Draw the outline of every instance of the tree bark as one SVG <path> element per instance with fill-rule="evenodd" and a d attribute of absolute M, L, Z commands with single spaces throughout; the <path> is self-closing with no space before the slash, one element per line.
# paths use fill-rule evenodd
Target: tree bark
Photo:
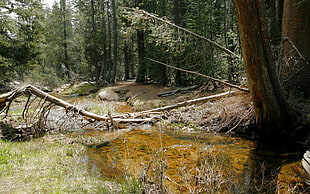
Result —
<path fill-rule="evenodd" d="M 239 30 L 239 34 L 241 41 L 243 55 L 248 81 L 249 88 L 252 98 L 255 110 L 256 122 L 260 131 L 262 136 L 269 137 L 273 134 L 278 134 L 276 135 L 284 134 L 295 122 L 295 114 L 285 98 L 277 77 L 275 69 L 275 62 L 272 56 L 270 45 L 270 39 L 269 39 L 265 22 L 263 10 L 263 0 L 234 0 Z"/>
<path fill-rule="evenodd" d="M 282 38 L 289 38 L 294 44 L 306 61 L 306 62 L 302 60 L 298 62 L 303 64 L 297 64 L 298 68 L 304 66 L 302 71 L 301 71 L 290 79 L 291 80 L 284 84 L 288 92 L 290 97 L 295 98 L 304 98 L 305 100 L 310 98 L 310 49 L 310 21 L 309 17 L 310 7 L 310 1 L 298 1 L 284 0 L 284 5 L 282 30 Z M 296 70 L 294 70 L 296 66 L 295 61 L 292 61 L 292 63 L 289 63 L 289 66 L 287 70 L 290 74 L 294 74 Z M 284 45 L 283 50 L 284 56 L 289 54 L 293 51 L 291 45 Z"/>

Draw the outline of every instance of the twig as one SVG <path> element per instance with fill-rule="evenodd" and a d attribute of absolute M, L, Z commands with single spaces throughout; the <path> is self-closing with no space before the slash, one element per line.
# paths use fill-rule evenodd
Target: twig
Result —
<path fill-rule="evenodd" d="M 242 121 L 249 115 L 254 111 L 252 110 L 254 109 L 250 108 L 247 114 L 246 114 L 240 119 L 236 125 L 226 132 L 226 134 L 229 134 L 230 133 L 239 126 Z"/>

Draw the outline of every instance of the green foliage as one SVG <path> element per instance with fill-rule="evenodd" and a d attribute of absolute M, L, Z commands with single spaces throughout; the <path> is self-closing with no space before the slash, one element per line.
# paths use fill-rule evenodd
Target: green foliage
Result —
<path fill-rule="evenodd" d="M 142 30 L 147 34 L 146 43 L 146 57 L 152 58 L 186 69 L 199 72 L 204 74 L 223 79 L 227 79 L 227 64 L 232 63 L 236 64 L 239 61 L 227 61 L 227 56 L 221 51 L 217 50 L 211 45 L 198 38 L 196 38 L 163 22 L 161 22 L 147 15 L 141 10 L 135 10 L 125 9 L 122 16 L 126 17 L 127 27 L 123 29 L 123 34 L 127 37 L 134 34 L 135 30 Z M 188 29 L 228 47 L 233 49 L 233 45 L 239 45 L 237 33 L 232 30 L 236 30 L 235 20 L 230 18 L 231 2 L 223 1 L 215 1 L 190 1 L 185 6 L 184 2 L 180 2 L 183 10 L 186 14 L 182 16 L 183 25 Z M 149 62 L 147 64 L 148 77 L 152 80 L 159 81 L 164 78 L 157 76 L 163 74 L 162 72 L 166 70 L 160 65 Z M 194 76 L 186 74 L 181 74 L 182 85 L 200 84 L 203 80 Z M 166 12 L 175 13 L 171 11 L 177 8 L 166 6 Z M 164 18 L 167 22 L 173 23 L 168 18 Z M 230 30 L 227 26 L 232 26 Z M 144 6 L 145 9 L 149 8 Z"/>
<path fill-rule="evenodd" d="M 214 1 L 209 0 L 187 1 L 171 1 L 163 0 L 149 1 L 145 0 L 137 1 L 127 0 L 117 1 L 116 7 L 113 11 L 112 0 L 104 1 L 89 0 L 85 1 L 69 0 L 54 3 L 54 7 L 44 9 L 39 0 L 19 1 L 7 1 L 6 4 L 1 5 L 0 16 L 0 68 L 1 82 L 7 82 L 8 78 L 21 77 L 32 69 L 37 73 L 37 77 L 50 72 L 54 76 L 70 80 L 81 79 L 96 80 L 100 86 L 101 79 L 108 83 L 113 82 L 116 74 L 121 80 L 124 76 L 124 60 L 128 60 L 131 66 L 131 75 L 134 76 L 137 71 L 135 65 L 139 63 L 137 40 L 137 30 L 142 32 L 145 37 L 144 46 L 143 67 L 146 71 L 146 78 L 164 85 L 173 83 L 180 78 L 183 85 L 199 84 L 205 80 L 185 73 L 180 74 L 161 65 L 155 64 L 145 59 L 146 57 L 154 58 L 166 63 L 220 78 L 227 78 L 227 64 L 231 63 L 223 52 L 216 49 L 211 45 L 166 24 L 153 19 L 145 15 L 142 10 L 134 11 L 122 9 L 117 16 L 113 14 L 123 6 L 128 7 L 138 7 L 177 24 L 217 42 L 235 51 L 239 49 L 235 22 L 232 11 L 232 3 L 226 0 Z M 122 50 L 127 47 L 130 57 L 126 58 L 122 52 L 117 52 L 117 49 Z M 115 43 L 120 34 L 123 36 Z M 13 12 L 17 17 L 10 17 Z M 115 67 L 119 64 L 122 69 Z M 239 61 L 233 61 L 235 65 Z M 35 75 L 30 75 L 33 77 L 37 79 Z M 53 82 L 58 82 L 58 78 Z M 56 83 L 46 83 L 52 85 Z"/>
<path fill-rule="evenodd" d="M 41 23 L 43 16 L 42 6 L 40 1 L 34 1 L 28 0 L 26 1 L 7 1 L 6 4 L 0 4 L 1 9 L 0 12 L 0 28 L 1 26 L 0 35 L 0 60 L 1 78 L 0 82 L 7 82 L 9 78 L 11 79 L 23 75 L 25 71 L 32 68 L 31 64 L 36 63 L 39 59 L 40 49 L 40 45 L 42 41 L 42 35 L 41 37 L 42 27 L 42 23 Z"/>
<path fill-rule="evenodd" d="M 59 86 L 63 83 L 64 83 L 64 80 L 57 76 L 57 74 L 54 69 L 50 67 L 40 66 L 36 66 L 33 70 L 29 71 L 29 72 L 24 78 L 24 82 L 38 87 L 42 87 L 46 86 L 48 87 L 55 88 Z"/>

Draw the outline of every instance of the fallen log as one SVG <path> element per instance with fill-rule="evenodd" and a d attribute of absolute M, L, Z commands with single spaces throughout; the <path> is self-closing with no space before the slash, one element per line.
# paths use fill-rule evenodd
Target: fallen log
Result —
<path fill-rule="evenodd" d="M 184 106 L 195 104 L 217 99 L 223 97 L 236 93 L 236 91 L 231 91 L 209 96 L 182 102 L 168 106 L 153 109 L 134 113 L 130 113 L 115 115 L 100 115 L 87 111 L 69 103 L 63 100 L 53 96 L 40 90 L 33 86 L 30 85 L 23 87 L 8 93 L 0 95 L 0 103 L 4 103 L 8 102 L 4 110 L 0 111 L 0 113 L 6 111 L 6 115 L 10 105 L 17 97 L 24 95 L 34 95 L 49 102 L 62 107 L 66 109 L 66 111 L 72 111 L 88 118 L 93 119 L 99 121 L 113 122 L 120 123 L 134 123 L 153 122 L 161 119 L 161 112 L 177 108 Z"/>
<path fill-rule="evenodd" d="M 176 89 L 163 92 L 157 94 L 158 97 L 164 97 L 171 96 L 179 92 L 182 93 L 184 93 L 192 91 L 197 89 L 198 88 L 200 87 L 197 85 L 193 85 L 195 86 L 191 86 L 182 88 L 178 88 Z"/>
<path fill-rule="evenodd" d="M 35 87 L 30 85 L 21 88 L 11 92 L 4 94 L 0 96 L 0 103 L 4 103 L 8 102 L 10 103 L 15 99 L 20 96 L 24 94 L 32 94 L 40 98 L 50 102 L 58 106 L 60 106 L 66 109 L 66 111 L 72 111 L 77 113 L 83 116 L 100 121 L 108 121 L 110 120 L 108 116 L 103 115 L 99 115 L 85 110 L 78 107 L 58 98 L 51 95 L 42 91 Z M 151 122 L 152 118 L 141 119 L 129 118 L 117 118 L 113 119 L 114 122 L 125 123 L 132 123 Z"/>
<path fill-rule="evenodd" d="M 171 90 L 163 92 L 157 94 L 158 97 L 164 97 L 171 96 L 175 94 L 180 91 L 180 88 L 178 88 L 174 90 Z"/>
<path fill-rule="evenodd" d="M 227 96 L 231 95 L 236 93 L 236 91 L 230 91 L 226 92 L 210 96 L 198 98 L 196 99 L 185 101 L 175 104 L 163 107 L 153 109 L 145 111 L 142 111 L 138 113 L 156 112 L 161 112 L 177 108 L 189 105 L 201 103 L 208 101 L 213 100 Z"/>

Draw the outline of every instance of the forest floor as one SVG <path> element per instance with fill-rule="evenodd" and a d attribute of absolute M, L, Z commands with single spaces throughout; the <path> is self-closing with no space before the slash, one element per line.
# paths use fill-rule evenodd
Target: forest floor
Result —
<path fill-rule="evenodd" d="M 209 132 L 218 132 L 237 133 L 251 138 L 255 138 L 255 134 L 251 131 L 249 129 L 253 127 L 254 119 L 254 113 L 252 104 L 249 93 L 246 92 L 236 91 L 236 93 L 220 98 L 201 103 L 190 105 L 164 112 L 165 116 L 168 120 L 168 123 L 181 123 L 185 126 Z M 133 81 L 121 81 L 110 87 L 101 88 L 95 95 L 98 99 L 98 93 L 104 90 L 108 90 L 111 92 L 117 92 L 121 100 L 132 107 L 132 112 L 143 111 L 174 104 L 185 101 L 199 98 L 205 96 L 209 96 L 223 92 L 232 91 L 231 88 L 217 87 L 211 84 L 192 90 L 181 89 L 181 92 L 176 92 L 169 96 L 161 97 L 158 94 L 169 91 L 175 91 L 181 88 L 160 86 L 155 84 L 139 84 Z M 79 93 L 90 93 L 86 90 L 92 90 L 92 88 L 86 88 Z M 75 94 L 78 89 L 74 85 L 72 90 Z M 71 91 L 67 89 L 66 92 Z"/>
<path fill-rule="evenodd" d="M 254 138 L 255 134 L 247 129 L 253 127 L 254 119 L 254 113 L 252 104 L 249 93 L 238 91 L 235 93 L 225 97 L 183 107 L 164 112 L 165 116 L 170 124 L 177 123 L 182 123 L 185 127 L 182 129 L 191 128 L 208 132 L 218 132 L 237 133 L 240 135 L 245 135 L 251 138 Z M 126 91 L 127 99 L 127 104 L 131 105 L 134 112 L 139 111 L 143 111 L 174 104 L 181 102 L 198 98 L 205 96 L 208 96 L 232 90 L 229 88 L 223 88 L 221 87 L 216 90 L 214 85 L 208 85 L 192 90 L 181 92 L 177 92 L 172 95 L 164 97 L 159 97 L 158 94 L 169 91 L 175 91 L 176 87 L 166 87 L 153 84 L 138 84 L 133 81 L 122 81 L 112 86 L 114 91 Z"/>

